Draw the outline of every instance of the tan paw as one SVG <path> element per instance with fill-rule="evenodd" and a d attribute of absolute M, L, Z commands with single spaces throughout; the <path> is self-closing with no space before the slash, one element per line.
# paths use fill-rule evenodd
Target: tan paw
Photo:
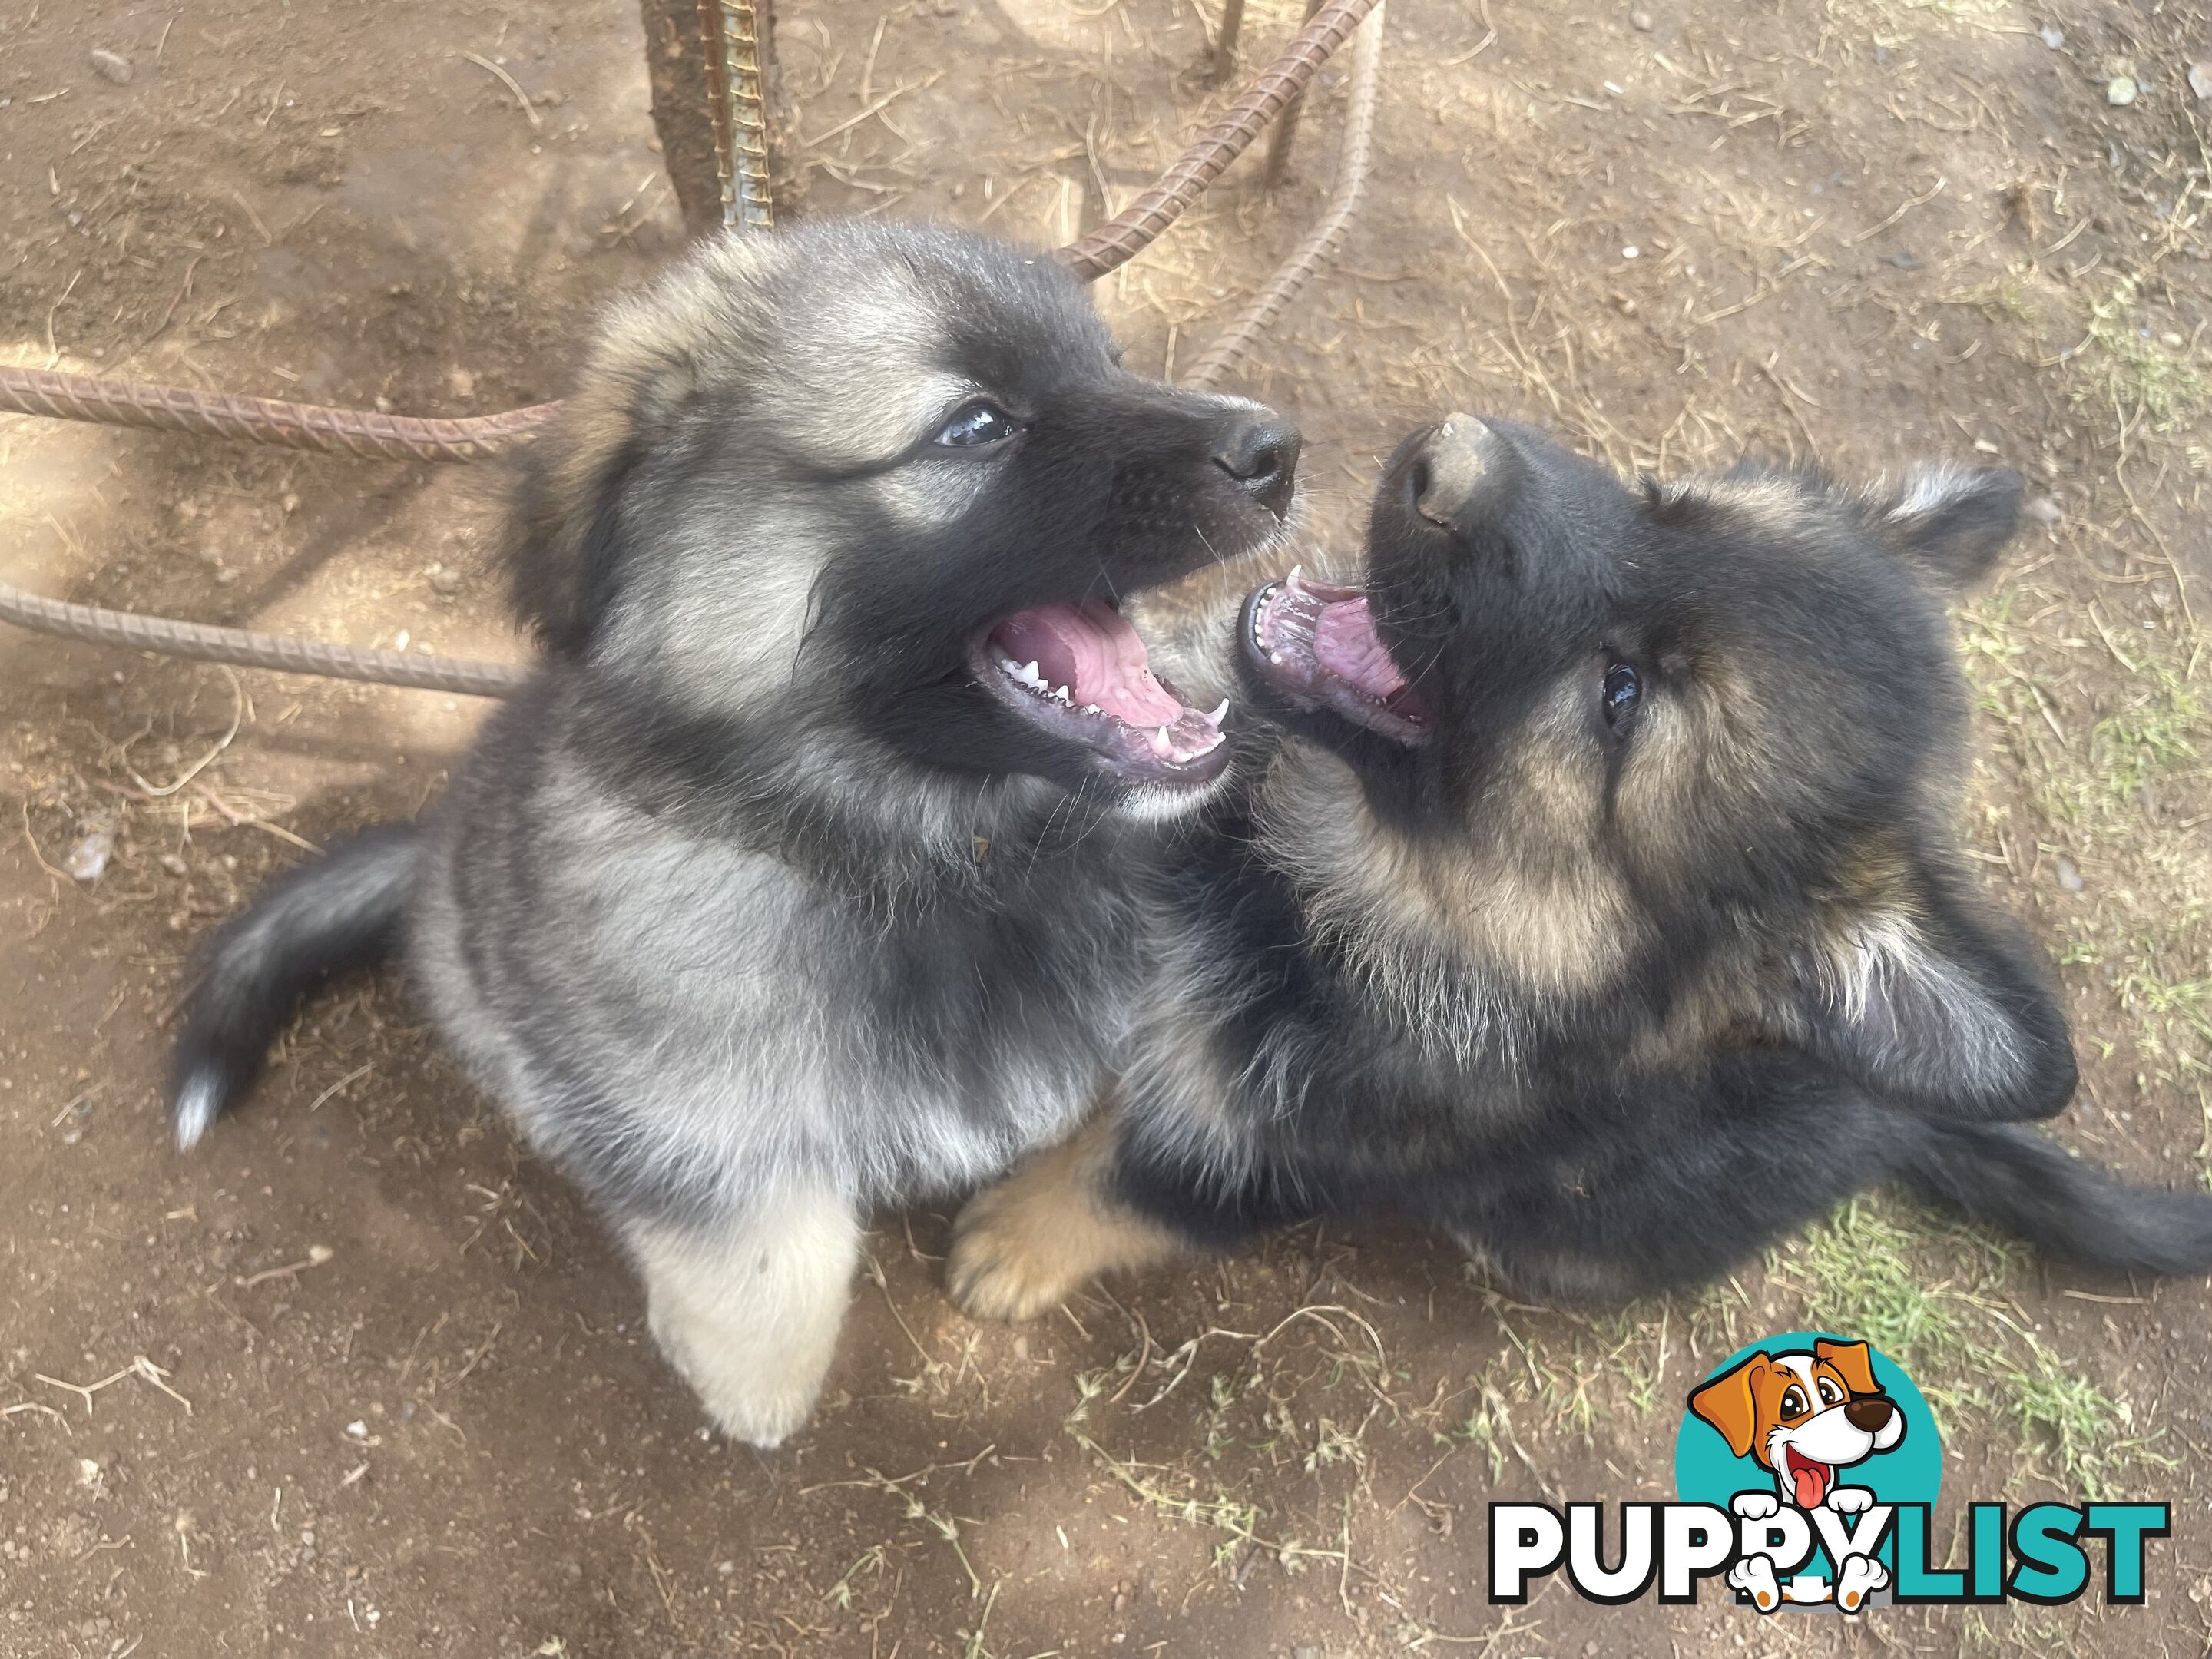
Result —
<path fill-rule="evenodd" d="M 1045 1231 L 1036 1224 L 1035 1205 L 1024 1205 L 1019 1194 L 1004 1185 L 981 1193 L 960 1212 L 946 1269 L 947 1292 L 955 1304 L 970 1317 L 1011 1322 L 1031 1320 L 1048 1312 L 1078 1291 L 1091 1274 L 1066 1251 L 1054 1249 Z"/>
<path fill-rule="evenodd" d="M 1037 1154 L 1006 1178 L 975 1195 L 958 1215 L 947 1267 L 947 1292 L 960 1309 L 974 1317 L 1010 1321 L 1030 1320 L 1050 1311 L 1103 1273 L 1148 1266 L 1181 1254 L 1185 1247 L 1177 1236 L 1118 1201 L 1108 1189 L 1115 1125 L 1103 1113 L 1084 1126 L 1070 1141 Z"/>

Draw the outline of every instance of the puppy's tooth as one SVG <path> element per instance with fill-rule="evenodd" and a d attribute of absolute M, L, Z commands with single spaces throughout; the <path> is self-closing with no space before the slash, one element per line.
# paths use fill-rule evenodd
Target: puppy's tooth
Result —
<path fill-rule="evenodd" d="M 1289 592 L 1294 595 L 1303 595 L 1304 592 L 1299 580 L 1303 567 L 1301 563 L 1293 567 L 1285 580 Z"/>
<path fill-rule="evenodd" d="M 1280 653 L 1270 651 L 1269 655 L 1269 660 L 1271 664 L 1279 665 L 1282 663 L 1283 659 Z"/>
<path fill-rule="evenodd" d="M 1158 727 L 1152 740 L 1152 746 L 1156 753 L 1163 758 L 1170 757 L 1173 750 L 1173 744 L 1168 726 L 1163 725 Z"/>
<path fill-rule="evenodd" d="M 1230 708 L 1230 700 L 1224 697 L 1215 709 L 1203 716 L 1218 732 Z"/>
<path fill-rule="evenodd" d="M 1063 704 L 1067 704 L 1072 701 L 1070 689 L 1064 685 L 1054 689 L 1051 694 L 1054 698 Z"/>
<path fill-rule="evenodd" d="M 1095 716 L 1102 712 L 1099 706 L 1094 703 L 1084 705 L 1081 711 L 1084 714 Z"/>
<path fill-rule="evenodd" d="M 1032 659 L 1022 667 L 1019 677 L 1024 683 L 1034 686 L 1042 685 L 1042 682 L 1037 660 Z"/>

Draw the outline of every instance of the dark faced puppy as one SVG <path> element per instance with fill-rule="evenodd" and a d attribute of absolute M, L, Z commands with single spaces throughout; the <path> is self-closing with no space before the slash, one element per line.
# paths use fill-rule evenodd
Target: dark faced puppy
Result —
<path fill-rule="evenodd" d="M 956 1292 L 979 1311 L 1033 1312 L 1097 1266 L 1311 1215 L 1400 1212 L 1451 1230 L 1534 1293 L 1610 1297 L 1708 1278 L 1864 1186 L 1899 1179 L 2075 1259 L 2110 1267 L 2198 1272 L 2212 1262 L 2212 1200 L 2125 1191 L 2009 1121 L 2051 1115 L 2075 1084 L 2067 1031 L 2031 948 L 1974 891 L 1954 842 L 1966 709 L 1940 601 L 1985 568 L 2014 526 L 2019 483 L 2011 473 L 1926 474 L 1899 491 L 1850 494 L 1814 477 L 1743 471 L 1720 480 L 1632 489 L 1526 428 L 1455 416 L 1401 445 L 1374 504 L 1366 581 L 1354 587 L 1290 578 L 1250 596 L 1238 629 L 1249 688 L 1288 735 L 1209 837 L 1180 855 L 1160 890 L 1161 964 L 1110 1122 L 971 1206 L 952 1267 Z M 1037 1220 L 1071 1209 L 1072 1186 L 1096 1224 L 1038 1239 Z"/>
<path fill-rule="evenodd" d="M 805 1419 L 830 1360 L 868 1208 L 971 1185 L 1066 1132 L 1091 1103 L 1128 1021 L 1145 971 L 1131 875 L 1153 849 L 1148 821 L 1196 805 L 1223 775 L 1222 708 L 1191 709 L 1155 677 L 1119 599 L 1213 560 L 1268 546 L 1293 507 L 1297 432 L 1249 401 L 1189 393 L 1131 375 L 1078 283 L 1052 261 L 985 238 L 921 226 L 828 224 L 712 241 L 611 313 L 586 354 L 568 406 L 528 452 L 508 538 L 517 607 L 549 647 L 538 676 L 494 717 L 424 823 L 367 834 L 279 884 L 216 939 L 179 1042 L 171 1101 L 185 1146 L 249 1085 L 301 993 L 331 973 L 403 948 L 428 1014 L 530 1139 L 586 1188 L 641 1267 L 653 1335 L 727 1433 L 771 1446 Z"/>
<path fill-rule="evenodd" d="M 1081 289 L 1054 261 L 938 231 L 830 224 L 769 240 L 720 241 L 614 313 L 561 424 L 528 457 L 528 483 L 511 530 L 517 604 L 556 651 L 592 662 L 615 696 L 594 700 L 611 738 L 657 778 L 753 801 L 844 799 L 857 828 L 896 813 L 891 839 L 910 844 L 910 799 L 881 787 L 881 767 L 907 763 L 937 780 L 1033 776 L 1097 805 L 1178 811 L 1221 769 L 1218 722 L 1183 705 L 1151 675 L 1143 643 L 1118 612 L 1121 598 L 1270 541 L 1293 503 L 1297 432 L 1247 400 L 1188 393 L 1133 374 Z"/>

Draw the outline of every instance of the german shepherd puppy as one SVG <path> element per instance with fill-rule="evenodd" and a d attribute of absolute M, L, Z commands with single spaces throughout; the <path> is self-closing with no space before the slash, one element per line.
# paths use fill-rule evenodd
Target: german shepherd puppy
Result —
<path fill-rule="evenodd" d="M 969 1311 L 1018 1318 L 1048 1307 L 1093 1273 L 1311 1217 L 1397 1212 L 1450 1231 L 1525 1294 L 1562 1301 L 1613 1300 L 1707 1280 L 1861 1188 L 1895 1182 L 2093 1267 L 2176 1274 L 2212 1267 L 2212 1197 L 2125 1188 L 2026 1127 L 2064 1106 L 2077 1079 L 2065 1024 L 2029 945 L 1978 896 L 1955 843 L 1967 712 L 1941 598 L 1984 572 L 2015 526 L 2020 483 L 2011 472 L 1927 472 L 1897 491 L 1848 494 L 1816 477 L 1744 470 L 1721 479 L 1634 489 L 1524 427 L 1455 416 L 1401 444 L 1374 501 L 1364 586 L 1278 580 L 1249 596 L 1237 633 L 1243 678 L 1284 734 L 1213 822 L 1165 865 L 1152 910 L 1162 960 L 1110 1114 L 967 1207 L 948 1273 Z"/>
<path fill-rule="evenodd" d="M 420 823 L 369 831 L 278 883 L 214 939 L 178 1045 L 170 1094 L 176 1138 L 187 1147 L 250 1085 L 301 993 L 332 973 L 404 950 L 422 1006 L 487 1089 L 606 1213 L 644 1275 L 656 1340 L 728 1434 L 773 1446 L 807 1418 L 831 1355 L 867 1210 L 970 1186 L 1067 1129 L 1090 1105 L 1130 1017 L 1144 962 L 1129 876 L 1156 831 L 1217 786 L 1228 757 L 1220 709 L 1190 708 L 1154 677 L 1119 596 L 1276 542 L 1294 505 L 1297 432 L 1253 403 L 1180 391 L 1132 375 L 1078 283 L 1054 263 L 982 237 L 920 226 L 828 224 L 713 242 L 606 319 L 563 413 L 526 452 L 509 534 L 515 605 L 547 647 L 536 678 L 489 720 L 444 797 Z"/>

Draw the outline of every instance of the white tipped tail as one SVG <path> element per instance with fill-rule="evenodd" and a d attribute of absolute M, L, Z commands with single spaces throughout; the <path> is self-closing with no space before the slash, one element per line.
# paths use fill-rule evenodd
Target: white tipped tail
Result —
<path fill-rule="evenodd" d="M 179 1151 L 190 1151 L 194 1147 L 217 1115 L 224 1092 L 219 1073 L 210 1066 L 194 1071 L 177 1087 L 172 1112 L 173 1133 Z"/>

